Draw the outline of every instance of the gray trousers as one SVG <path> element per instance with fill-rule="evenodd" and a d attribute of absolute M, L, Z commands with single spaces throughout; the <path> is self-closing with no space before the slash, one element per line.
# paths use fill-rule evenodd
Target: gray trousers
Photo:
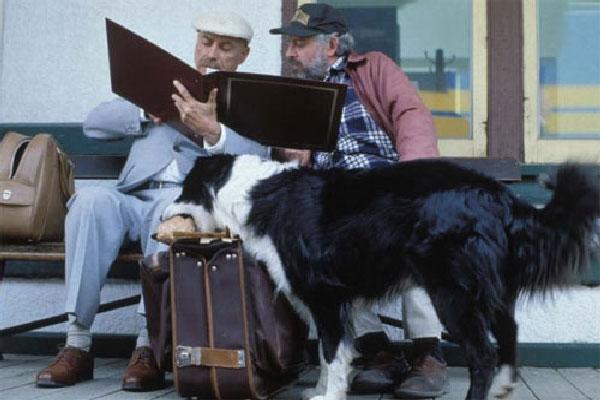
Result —
<path fill-rule="evenodd" d="M 68 202 L 68 211 L 65 222 L 65 263 L 67 294 L 65 311 L 75 318 L 76 322 L 88 328 L 92 326 L 100 301 L 100 291 L 105 282 L 110 267 L 116 258 L 123 243 L 127 241 L 140 241 L 145 256 L 168 248 L 150 238 L 159 225 L 161 212 L 180 195 L 181 187 L 138 191 L 127 194 L 122 193 L 113 187 L 83 187 Z M 138 312 L 144 313 L 143 301 L 138 308 Z"/>
<path fill-rule="evenodd" d="M 439 320 L 428 295 L 422 287 L 411 287 L 402 292 L 401 299 L 402 308 L 401 312 L 404 325 L 404 333 L 405 337 L 413 339 L 420 338 L 428 338 L 435 337 L 440 339 L 443 327 Z M 358 303 L 354 305 L 356 312 L 353 321 L 356 336 L 358 337 L 369 332 L 384 330 L 380 321 L 376 314 L 379 313 L 393 317 L 398 317 L 398 315 L 389 315 L 386 310 L 380 310 L 378 305 L 371 305 L 362 303 Z"/>

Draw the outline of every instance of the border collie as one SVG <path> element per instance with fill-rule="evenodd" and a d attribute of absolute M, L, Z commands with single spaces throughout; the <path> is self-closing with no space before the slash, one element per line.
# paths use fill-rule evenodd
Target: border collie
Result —
<path fill-rule="evenodd" d="M 408 285 L 418 285 L 426 290 L 444 327 L 465 351 L 471 377 L 467 399 L 486 399 L 497 363 L 501 366 L 497 378 L 501 388 L 499 396 L 508 397 L 516 377 L 516 350 L 517 330 L 514 318 L 515 301 L 520 294 L 544 292 L 567 283 L 569 278 L 584 269 L 597 219 L 600 215 L 600 197 L 597 179 L 589 178 L 579 166 L 565 165 L 558 169 L 552 200 L 542 209 L 537 209 L 520 200 L 501 184 L 490 178 L 441 160 L 417 160 L 379 169 L 357 170 L 298 168 L 296 164 L 262 160 L 257 156 L 222 156 L 199 157 L 185 180 L 181 197 L 164 211 L 163 219 L 182 214 L 191 215 L 199 228 L 208 231 L 227 227 L 240 235 L 247 250 L 258 259 L 264 261 L 277 289 L 285 294 L 304 319 L 315 322 L 320 343 L 321 375 L 312 399 L 345 399 L 352 355 L 352 324 L 353 302 L 392 299 Z M 498 351 L 490 341 L 489 332 L 496 338 Z"/>

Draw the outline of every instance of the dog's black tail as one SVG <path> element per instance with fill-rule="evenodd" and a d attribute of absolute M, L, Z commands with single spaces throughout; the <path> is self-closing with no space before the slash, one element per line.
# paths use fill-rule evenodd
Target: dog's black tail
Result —
<path fill-rule="evenodd" d="M 598 178 L 579 166 L 566 164 L 558 169 L 553 187 L 554 193 L 550 202 L 541 210 L 521 204 L 515 206 L 515 219 L 511 225 L 510 236 L 512 255 L 509 268 L 513 269 L 512 278 L 517 290 L 525 292 L 545 292 L 554 287 L 563 285 L 571 281 L 574 275 L 579 275 L 587 266 L 590 252 L 597 244 L 599 231 L 600 205 L 600 192 Z"/>

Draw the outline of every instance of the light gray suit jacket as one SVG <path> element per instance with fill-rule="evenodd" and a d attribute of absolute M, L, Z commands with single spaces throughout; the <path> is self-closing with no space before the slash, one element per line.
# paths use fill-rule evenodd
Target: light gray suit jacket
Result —
<path fill-rule="evenodd" d="M 122 192 L 128 192 L 162 170 L 173 160 L 177 160 L 179 170 L 184 176 L 189 172 L 198 156 L 205 156 L 212 153 L 192 141 L 172 127 L 165 124 L 157 125 L 143 121 L 140 109 L 128 101 L 121 99 L 116 99 L 112 101 L 102 103 L 92 110 L 83 124 L 83 131 L 86 136 L 101 140 L 119 140 L 131 135 L 137 137 L 133 143 L 126 163 L 117 181 L 117 189 Z M 218 152 L 233 154 L 256 154 L 266 158 L 270 157 L 270 149 L 246 138 L 241 136 L 231 129 L 226 128 L 225 143 Z"/>

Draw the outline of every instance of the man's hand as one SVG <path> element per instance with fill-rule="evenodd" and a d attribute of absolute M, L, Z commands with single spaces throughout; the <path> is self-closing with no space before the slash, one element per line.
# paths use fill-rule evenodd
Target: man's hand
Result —
<path fill-rule="evenodd" d="M 179 81 L 172 82 L 180 95 L 174 94 L 172 96 L 174 103 L 180 114 L 181 121 L 187 126 L 196 134 L 204 139 L 208 144 L 213 145 L 218 142 L 221 134 L 220 126 L 217 120 L 217 115 L 216 111 L 217 107 L 216 100 L 218 89 L 214 89 L 210 92 L 207 103 L 203 103 L 196 100 Z"/>
<path fill-rule="evenodd" d="M 163 222 L 158 226 L 157 235 L 157 240 L 169 240 L 173 239 L 173 232 L 195 232 L 197 229 L 193 219 L 180 216 L 175 216 Z"/>
<path fill-rule="evenodd" d="M 157 125 L 161 125 L 162 123 L 161 117 L 160 119 L 159 117 L 152 115 L 154 114 L 147 114 L 147 116 L 153 123 Z"/>
<path fill-rule="evenodd" d="M 275 147 L 277 148 L 273 148 L 272 153 L 273 159 L 280 161 L 290 161 L 297 160 L 300 166 L 310 166 L 311 162 L 311 150 L 305 150 L 285 148 Z"/>

